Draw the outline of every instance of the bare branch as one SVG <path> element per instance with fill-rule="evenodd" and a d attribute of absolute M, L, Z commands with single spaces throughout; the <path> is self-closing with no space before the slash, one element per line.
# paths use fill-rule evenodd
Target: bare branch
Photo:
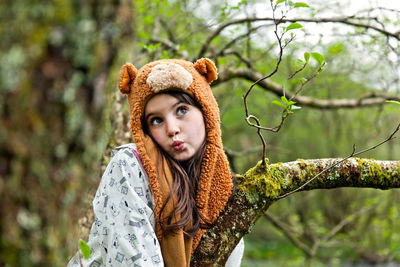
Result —
<path fill-rule="evenodd" d="M 246 66 L 250 69 L 254 69 L 252 65 L 252 63 L 249 59 L 245 57 L 239 52 L 235 50 L 227 49 L 229 50 L 224 50 L 219 53 L 221 53 L 220 56 L 233 55 L 234 55 L 239 58 L 239 60 L 246 64 Z M 217 83 L 212 83 L 215 84 Z"/>
<path fill-rule="evenodd" d="M 188 53 L 186 50 L 180 50 L 180 46 L 177 44 L 176 44 L 169 40 L 157 38 L 158 37 L 154 37 L 148 41 L 150 41 L 150 43 L 161 43 L 162 46 L 167 49 L 171 50 L 176 53 L 181 55 L 182 58 L 186 60 L 190 60 Z"/>
<path fill-rule="evenodd" d="M 366 13 L 372 12 L 378 10 L 387 11 L 389 12 L 400 13 L 400 10 L 393 9 L 384 7 L 374 7 L 372 8 L 364 9 L 357 12 L 357 14 Z M 355 15 L 352 16 L 359 18 L 359 16 Z"/>
<path fill-rule="evenodd" d="M 213 39 L 217 37 L 224 29 L 228 27 L 236 24 L 240 24 L 249 22 L 266 21 L 273 21 L 278 24 L 288 22 L 298 22 L 323 23 L 339 23 L 347 25 L 369 29 L 376 31 L 384 35 L 392 37 L 400 41 L 400 34 L 396 33 L 390 32 L 382 28 L 376 27 L 376 26 L 356 21 L 358 18 L 354 16 L 348 16 L 344 17 L 318 18 L 288 18 L 282 18 L 277 20 L 272 17 L 251 17 L 233 20 L 220 25 L 215 31 L 211 33 L 202 46 L 198 55 L 198 58 L 202 57 L 206 52 Z M 365 19 L 364 17 L 360 19 Z"/>
<path fill-rule="evenodd" d="M 276 227 L 296 246 L 300 249 L 309 257 L 314 257 L 316 254 L 319 248 L 325 244 L 343 228 L 343 227 L 362 215 L 367 212 L 371 210 L 375 206 L 371 206 L 367 207 L 363 207 L 359 210 L 352 214 L 346 217 L 342 220 L 335 226 L 325 235 L 322 238 L 314 240 L 311 249 L 307 244 L 303 242 L 293 234 L 293 230 L 289 229 L 289 227 L 274 216 L 271 213 L 267 212 L 264 213 L 264 216 Z"/>
<path fill-rule="evenodd" d="M 177 43 L 176 39 L 175 38 L 175 33 L 171 30 L 170 26 L 166 21 L 161 18 L 159 18 L 159 21 L 162 27 L 164 28 L 168 35 L 169 40 L 173 43 Z"/>
<path fill-rule="evenodd" d="M 393 100 L 400 101 L 400 96 L 394 96 L 382 94 L 369 94 L 356 99 L 334 99 L 332 100 L 318 99 L 306 96 L 297 96 L 293 98 L 293 101 L 303 106 L 321 109 L 327 109 L 350 108 L 373 106 L 385 104 L 386 100 Z M 220 72 L 219 78 L 214 85 L 222 83 L 235 78 L 242 78 L 252 82 L 257 81 L 263 77 L 261 74 L 251 70 L 239 68 L 235 69 L 231 67 Z M 258 82 L 258 85 L 280 97 L 283 96 L 283 88 L 279 85 L 269 80 L 263 80 Z M 293 94 L 289 92 L 285 92 L 287 98 L 292 98 Z"/>
<path fill-rule="evenodd" d="M 310 257 L 314 256 L 314 255 L 309 247 L 294 235 L 290 229 L 277 218 L 270 213 L 265 211 L 264 216 L 273 223 L 274 226 L 281 230 L 284 235 L 296 246 L 303 251 L 306 255 Z"/>
<path fill-rule="evenodd" d="M 261 26 L 254 27 L 247 30 L 247 32 L 241 35 L 240 35 L 233 39 L 224 46 L 217 55 L 220 56 L 225 54 L 224 51 L 226 50 L 234 44 L 240 40 L 244 38 L 248 38 L 250 34 L 254 32 L 263 27 L 269 26 L 273 26 L 271 25 L 259 25 Z"/>
<path fill-rule="evenodd" d="M 400 34 L 396 33 L 390 32 L 382 28 L 377 27 L 373 25 L 367 24 L 360 22 L 352 21 L 358 18 L 350 16 L 349 17 L 327 18 L 302 18 L 284 19 L 283 22 L 295 22 L 300 21 L 304 22 L 325 23 L 331 22 L 334 23 L 341 23 L 347 25 L 358 27 L 361 27 L 367 29 L 371 29 L 380 33 L 387 36 L 392 37 L 398 40 L 400 40 Z"/>
<path fill-rule="evenodd" d="M 348 216 L 341 221 L 334 227 L 322 238 L 321 242 L 326 242 L 328 241 L 340 231 L 344 226 L 348 224 L 355 219 L 368 212 L 372 209 L 376 207 L 375 205 L 373 205 L 369 206 L 363 207 L 354 213 Z"/>

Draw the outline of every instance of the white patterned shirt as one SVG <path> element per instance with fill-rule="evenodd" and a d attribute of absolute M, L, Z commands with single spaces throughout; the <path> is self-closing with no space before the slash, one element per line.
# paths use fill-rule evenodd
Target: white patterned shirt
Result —
<path fill-rule="evenodd" d="M 112 157 L 103 175 L 93 202 L 94 215 L 95 219 L 90 232 L 88 243 L 92 251 L 90 258 L 86 260 L 79 256 L 79 252 L 71 259 L 67 266 L 74 267 L 87 266 L 91 267 L 104 266 L 133 266 L 137 267 L 154 266 L 160 267 L 164 266 L 160 246 L 155 233 L 155 220 L 153 211 L 154 201 L 149 185 L 147 175 L 139 159 L 135 144 L 131 143 L 115 148 L 112 152 Z M 242 240 L 229 258 L 226 266 L 240 266 L 244 248 Z"/>

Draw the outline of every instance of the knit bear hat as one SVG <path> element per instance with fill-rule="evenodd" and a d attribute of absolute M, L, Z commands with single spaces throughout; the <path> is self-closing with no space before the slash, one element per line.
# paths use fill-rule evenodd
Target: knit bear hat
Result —
<path fill-rule="evenodd" d="M 120 91 L 127 95 L 130 108 L 130 130 L 149 178 L 149 182 L 156 205 L 154 210 L 157 218 L 162 206 L 163 193 L 160 187 L 155 164 L 144 143 L 150 138 L 143 132 L 141 120 L 144 114 L 145 105 L 152 96 L 170 90 L 178 90 L 186 93 L 193 97 L 201 106 L 205 122 L 206 134 L 206 146 L 201 165 L 201 173 L 199 181 L 196 202 L 202 214 L 208 222 L 213 222 L 224 207 L 231 193 L 232 187 L 231 175 L 228 162 L 223 150 L 221 137 L 219 108 L 213 95 L 209 84 L 217 78 L 217 70 L 213 62 L 206 58 L 201 58 L 194 63 L 182 60 L 170 59 L 160 60 L 149 63 L 138 70 L 132 64 L 128 63 L 121 68 L 118 87 Z M 195 249 L 204 231 L 202 228 L 193 239 Z M 161 229 L 157 223 L 156 230 L 158 238 L 162 238 Z"/>

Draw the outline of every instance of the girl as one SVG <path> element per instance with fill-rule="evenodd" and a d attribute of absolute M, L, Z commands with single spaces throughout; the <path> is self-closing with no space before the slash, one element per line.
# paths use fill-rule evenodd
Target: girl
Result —
<path fill-rule="evenodd" d="M 232 192 L 232 180 L 227 160 L 223 152 L 220 129 L 219 109 L 208 84 L 217 78 L 217 71 L 212 61 L 204 58 L 193 63 L 181 60 L 161 60 L 147 64 L 138 71 L 132 64 L 126 64 L 120 69 L 119 88 L 122 93 L 127 94 L 130 107 L 131 130 L 135 143 L 120 146 L 113 151 L 113 156 L 104 174 L 93 202 L 95 217 L 88 243 L 92 250 L 91 258 L 82 261 L 83 266 L 189 266 L 192 253 L 197 246 L 203 233 L 211 226 L 226 203 Z M 243 252 L 243 242 L 241 242 L 228 260 L 227 266 L 239 266 Z M 69 266 L 81 266 L 78 254 L 69 262 Z"/>

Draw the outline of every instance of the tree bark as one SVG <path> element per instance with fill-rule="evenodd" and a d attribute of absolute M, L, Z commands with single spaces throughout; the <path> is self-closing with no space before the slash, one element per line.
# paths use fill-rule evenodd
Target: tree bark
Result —
<path fill-rule="evenodd" d="M 207 231 L 193 255 L 191 263 L 192 266 L 223 266 L 232 251 L 243 236 L 251 231 L 258 218 L 267 211 L 271 204 L 283 196 L 299 187 L 322 171 L 341 159 L 317 159 L 315 160 L 301 160 L 285 163 L 280 163 L 263 166 L 260 163 L 242 175 L 238 175 L 239 186 L 228 202 L 225 208 L 211 229 Z M 381 161 L 368 159 L 350 158 L 319 176 L 299 191 L 318 189 L 326 189 L 342 187 L 351 187 L 387 189 L 400 187 L 400 161 Z"/>

